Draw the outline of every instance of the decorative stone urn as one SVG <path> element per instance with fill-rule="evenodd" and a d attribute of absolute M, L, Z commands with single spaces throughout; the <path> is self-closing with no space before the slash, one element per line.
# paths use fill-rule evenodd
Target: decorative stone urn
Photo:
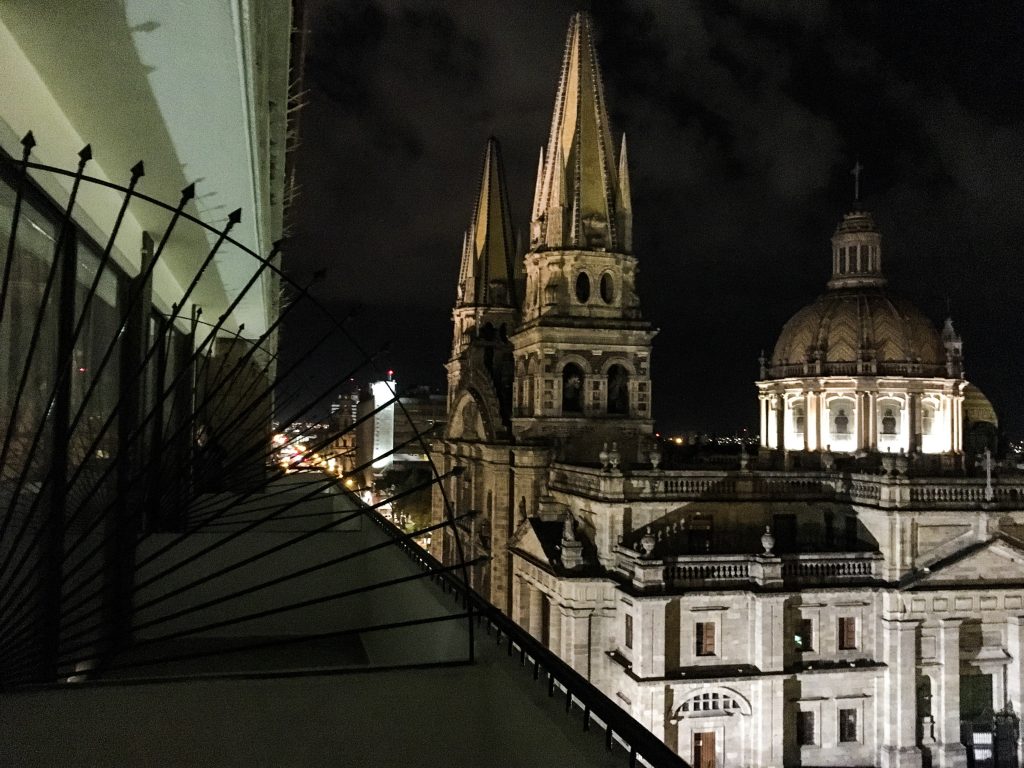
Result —
<path fill-rule="evenodd" d="M 618 470 L 620 462 L 620 454 L 617 448 L 617 442 L 612 442 L 612 448 L 608 453 L 608 461 L 611 471 L 615 472 Z"/>
<path fill-rule="evenodd" d="M 608 466 L 609 458 L 608 445 L 606 441 L 603 445 L 602 449 L 599 453 L 599 459 L 601 466 L 601 470 L 607 470 Z"/>
<path fill-rule="evenodd" d="M 761 535 L 760 540 L 761 544 L 764 549 L 764 555 L 773 555 L 772 550 L 775 544 L 775 538 L 771 531 L 770 526 L 765 526 L 765 532 Z"/>
<path fill-rule="evenodd" d="M 640 543 L 643 557 L 649 557 L 652 555 L 656 541 L 651 532 L 650 526 L 647 526 L 644 536 L 641 538 Z"/>
<path fill-rule="evenodd" d="M 891 454 L 891 451 L 881 455 L 881 464 L 885 475 L 892 476 L 894 472 L 895 462 L 896 457 Z"/>
<path fill-rule="evenodd" d="M 829 444 L 821 454 L 821 464 L 823 471 L 830 472 L 834 470 L 835 464 L 835 458 L 831 451 L 831 447 Z"/>
<path fill-rule="evenodd" d="M 649 453 L 649 457 L 653 470 L 658 470 L 662 459 L 662 454 L 659 448 L 656 445 Z"/>
<path fill-rule="evenodd" d="M 909 467 L 909 459 L 904 450 L 901 448 L 899 453 L 895 458 L 894 464 L 896 473 L 899 475 L 906 475 Z"/>

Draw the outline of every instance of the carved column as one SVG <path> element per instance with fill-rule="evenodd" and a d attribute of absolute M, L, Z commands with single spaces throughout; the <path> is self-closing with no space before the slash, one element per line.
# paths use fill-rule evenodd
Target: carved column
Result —
<path fill-rule="evenodd" d="M 786 404 L 785 397 L 779 394 L 776 412 L 776 448 L 782 450 L 786 448 L 785 439 L 785 420 Z"/>
<path fill-rule="evenodd" d="M 814 401 L 814 397 L 809 391 L 805 391 L 804 398 L 803 450 L 808 451 L 813 449 L 810 433 L 812 418 L 812 404 Z"/>
<path fill-rule="evenodd" d="M 762 447 L 768 447 L 768 403 L 767 398 L 762 395 L 759 399 L 760 413 L 760 441 Z"/>
<path fill-rule="evenodd" d="M 921 439 L 920 424 L 920 394 L 916 393 L 910 393 L 908 397 L 908 412 L 907 417 L 909 431 L 908 438 L 908 454 L 912 454 L 919 448 Z"/>

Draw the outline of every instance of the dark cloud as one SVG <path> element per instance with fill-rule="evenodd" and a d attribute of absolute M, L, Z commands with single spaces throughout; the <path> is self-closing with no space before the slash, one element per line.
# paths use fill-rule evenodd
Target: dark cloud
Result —
<path fill-rule="evenodd" d="M 1017 4 L 977 5 L 947 2 L 796 2 L 756 0 L 593 2 L 613 127 L 629 134 L 641 296 L 647 316 L 663 330 L 654 343 L 655 411 L 661 427 L 723 429 L 754 425 L 756 355 L 770 348 L 785 319 L 821 291 L 829 274 L 829 238 L 853 191 L 849 167 L 860 158 L 866 199 L 884 229 L 885 267 L 891 282 L 938 322 L 949 304 L 965 337 L 969 374 L 990 395 L 1012 431 L 1021 431 L 1024 320 L 1020 311 L 1024 144 L 1024 10 Z M 415 379 L 440 383 L 450 341 L 450 319 L 462 232 L 471 213 L 484 143 L 490 133 L 501 138 L 516 226 L 527 228 L 538 147 L 545 143 L 571 2 L 323 2 L 310 7 L 314 36 L 308 67 L 309 93 L 298 164 L 303 191 L 287 260 L 293 270 L 331 265 L 330 297 L 366 303 L 367 334 L 394 334 L 393 365 Z"/>

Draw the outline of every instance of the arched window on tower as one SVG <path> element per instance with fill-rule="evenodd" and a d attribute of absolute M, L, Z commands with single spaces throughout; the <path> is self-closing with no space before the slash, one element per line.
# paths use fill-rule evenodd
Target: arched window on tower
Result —
<path fill-rule="evenodd" d="M 581 368 L 573 363 L 569 363 L 563 368 L 562 381 L 562 413 L 582 413 L 583 387 L 583 372 Z"/>
<path fill-rule="evenodd" d="M 610 367 L 608 373 L 607 413 L 611 414 L 628 415 L 630 410 L 628 379 L 628 371 L 622 366 L 617 364 Z"/>

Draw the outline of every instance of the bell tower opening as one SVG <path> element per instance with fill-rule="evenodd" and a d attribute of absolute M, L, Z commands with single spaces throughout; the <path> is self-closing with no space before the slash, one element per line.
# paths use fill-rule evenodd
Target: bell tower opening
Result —
<path fill-rule="evenodd" d="M 562 414 L 573 413 L 583 413 L 583 385 L 584 377 L 582 369 L 573 363 L 569 363 L 564 366 L 562 376 Z"/>

